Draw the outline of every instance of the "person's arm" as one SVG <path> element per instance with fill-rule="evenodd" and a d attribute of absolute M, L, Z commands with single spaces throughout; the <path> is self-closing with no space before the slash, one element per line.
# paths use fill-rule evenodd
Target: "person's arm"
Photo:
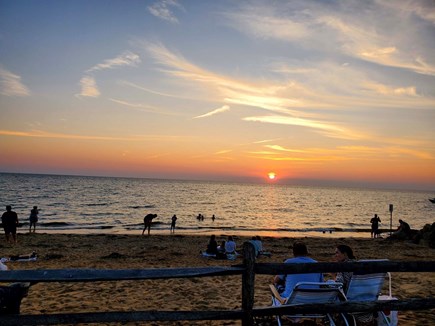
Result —
<path fill-rule="evenodd" d="M 276 285 L 270 285 L 270 288 L 272 292 L 274 297 L 282 304 L 284 304 L 286 301 L 286 299 L 281 296 L 277 290 L 275 286 Z"/>

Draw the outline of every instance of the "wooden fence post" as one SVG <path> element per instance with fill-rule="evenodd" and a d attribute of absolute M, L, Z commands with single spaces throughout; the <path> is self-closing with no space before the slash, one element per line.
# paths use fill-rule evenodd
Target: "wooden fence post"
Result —
<path fill-rule="evenodd" d="M 254 274 L 255 256 L 255 250 L 254 245 L 250 242 L 245 242 L 243 246 L 244 258 L 243 264 L 245 269 L 242 274 L 242 307 L 243 313 L 242 326 L 249 326 L 253 325 L 253 318 L 252 313 L 254 302 L 255 272 Z"/>

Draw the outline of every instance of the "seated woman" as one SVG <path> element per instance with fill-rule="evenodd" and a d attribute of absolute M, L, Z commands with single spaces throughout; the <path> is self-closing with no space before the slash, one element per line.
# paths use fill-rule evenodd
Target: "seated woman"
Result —
<path fill-rule="evenodd" d="M 349 246 L 345 245 L 338 245 L 335 252 L 335 261 L 340 262 L 351 262 L 356 260 L 355 255 L 354 257 L 353 251 Z M 369 325 L 373 325 L 374 320 L 373 313 L 354 313 L 352 314 L 357 321 L 357 324 L 362 326 Z M 343 283 L 343 290 L 346 295 L 349 285 L 350 281 L 353 275 L 353 272 L 339 272 L 336 274 L 335 281 L 338 282 Z"/>
<path fill-rule="evenodd" d="M 343 245 L 337 245 L 335 252 L 334 260 L 337 262 L 346 262 L 355 261 L 355 257 L 353 253 L 353 251 L 349 246 L 341 244 Z M 335 277 L 335 281 L 338 282 L 343 283 L 343 289 L 346 293 L 351 278 L 353 274 L 352 272 L 338 272 Z"/>

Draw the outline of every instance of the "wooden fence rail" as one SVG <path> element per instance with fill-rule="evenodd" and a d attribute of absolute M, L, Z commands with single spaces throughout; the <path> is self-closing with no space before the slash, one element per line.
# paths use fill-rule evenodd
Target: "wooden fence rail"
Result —
<path fill-rule="evenodd" d="M 375 261 L 340 263 L 292 264 L 256 263 L 253 245 L 247 241 L 244 245 L 244 257 L 243 264 L 229 267 L 185 268 L 142 269 L 103 270 L 89 269 L 17 270 L 0 272 L 0 282 L 86 282 L 182 278 L 241 275 L 242 279 L 242 310 L 196 311 L 132 311 L 128 312 L 114 311 L 91 313 L 46 314 L 24 315 L 0 315 L 0 324 L 5 326 L 10 325 L 51 325 L 60 324 L 126 322 L 151 321 L 241 320 L 243 326 L 252 325 L 254 317 L 270 316 L 280 314 L 292 314 L 312 312 L 339 312 L 393 310 L 399 311 L 408 310 L 427 310 L 435 308 L 435 298 L 412 298 L 405 300 L 392 300 L 369 302 L 343 302 L 331 304 L 310 304 L 294 306 L 268 307 L 254 307 L 255 275 L 260 274 L 274 275 L 281 274 L 324 272 L 324 273 L 340 271 L 366 273 L 385 272 L 435 272 L 435 262 L 419 261 L 415 262 Z"/>

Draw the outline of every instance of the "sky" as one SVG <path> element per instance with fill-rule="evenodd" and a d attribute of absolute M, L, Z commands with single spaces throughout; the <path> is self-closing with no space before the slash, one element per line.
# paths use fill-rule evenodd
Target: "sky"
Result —
<path fill-rule="evenodd" d="M 73 0 L 0 0 L 0 172 L 137 177 L 152 178 L 268 182 L 268 173 L 275 172 L 275 183 L 383 187 L 405 189 L 435 190 L 435 3 L 428 0 L 273 1 L 223 0 L 184 1 L 180 0 Z"/>

